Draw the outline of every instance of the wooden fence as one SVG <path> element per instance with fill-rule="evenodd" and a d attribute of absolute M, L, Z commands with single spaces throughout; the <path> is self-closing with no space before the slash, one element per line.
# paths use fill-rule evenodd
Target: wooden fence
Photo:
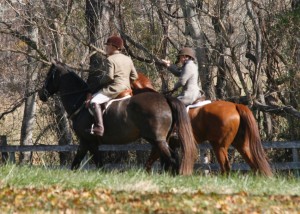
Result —
<path fill-rule="evenodd" d="M 45 152 L 49 151 L 64 152 L 76 152 L 78 145 L 67 145 L 63 146 L 55 145 L 36 145 L 20 146 L 8 145 L 7 142 L 6 136 L 0 136 L 0 152 L 2 155 L 2 162 L 10 161 L 11 162 L 15 162 L 15 152 Z M 263 146 L 266 150 L 271 149 L 292 149 L 292 162 L 281 162 L 271 163 L 273 169 L 278 170 L 300 170 L 299 153 L 300 145 L 300 141 L 292 141 L 288 142 L 263 142 Z M 99 148 L 100 151 L 112 151 L 116 152 L 125 151 L 150 151 L 152 145 L 148 144 L 143 144 L 131 143 L 133 144 L 119 145 L 100 145 Z M 218 170 L 219 168 L 218 164 L 214 163 L 205 163 L 203 160 L 196 164 L 195 168 L 200 169 Z M 212 149 L 209 143 L 203 143 L 198 146 L 200 157 L 203 157 L 205 152 Z M 249 170 L 249 166 L 245 163 L 232 163 L 232 170 Z M 230 147 L 230 151 L 234 148 Z"/>

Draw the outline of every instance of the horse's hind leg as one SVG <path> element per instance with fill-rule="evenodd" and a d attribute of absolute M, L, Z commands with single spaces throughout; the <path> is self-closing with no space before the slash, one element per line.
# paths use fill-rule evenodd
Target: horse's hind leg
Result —
<path fill-rule="evenodd" d="M 150 173 L 154 162 L 159 158 L 160 154 L 159 148 L 156 146 L 152 146 L 151 152 L 149 157 L 147 161 L 146 160 L 145 168 L 148 173 Z"/>
<path fill-rule="evenodd" d="M 222 147 L 217 144 L 212 144 L 213 148 L 215 154 L 221 169 L 221 173 L 224 174 L 228 174 L 230 171 L 230 164 L 228 156 L 228 148 Z"/>
<path fill-rule="evenodd" d="M 232 145 L 234 146 L 244 159 L 248 165 L 249 165 L 251 169 L 256 170 L 257 170 L 254 163 L 252 159 L 253 159 L 251 154 L 249 146 L 249 141 L 245 139 L 244 140 L 241 136 L 237 136 Z"/>
<path fill-rule="evenodd" d="M 88 150 L 86 146 L 85 146 L 80 143 L 77 150 L 76 154 L 72 163 L 71 168 L 73 170 L 75 170 L 79 168 L 81 162 L 87 153 Z"/>
<path fill-rule="evenodd" d="M 172 173 L 174 174 L 178 174 L 179 170 L 179 162 L 177 156 L 173 155 L 172 154 L 168 145 L 166 141 L 158 141 L 156 142 L 159 149 L 163 159 L 164 161 L 165 159 L 166 163 L 165 170 L 170 164 L 172 167 Z"/>

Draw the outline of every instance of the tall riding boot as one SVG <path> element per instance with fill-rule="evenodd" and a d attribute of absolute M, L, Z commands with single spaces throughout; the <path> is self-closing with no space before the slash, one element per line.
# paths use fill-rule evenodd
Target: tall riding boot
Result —
<path fill-rule="evenodd" d="M 91 134 L 97 135 L 99 136 L 103 136 L 104 130 L 103 121 L 102 112 L 100 104 L 92 103 L 91 108 L 94 115 L 94 118 L 95 122 L 93 128 L 92 126 Z"/>

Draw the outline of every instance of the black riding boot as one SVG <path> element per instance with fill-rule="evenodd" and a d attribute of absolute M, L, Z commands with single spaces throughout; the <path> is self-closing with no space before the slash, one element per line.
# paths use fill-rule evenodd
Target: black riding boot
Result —
<path fill-rule="evenodd" d="M 91 134 L 92 134 L 100 136 L 103 136 L 104 131 L 103 120 L 101 106 L 99 104 L 93 103 L 92 102 L 91 108 L 94 115 L 94 118 L 95 122 L 93 126 L 92 125 Z"/>

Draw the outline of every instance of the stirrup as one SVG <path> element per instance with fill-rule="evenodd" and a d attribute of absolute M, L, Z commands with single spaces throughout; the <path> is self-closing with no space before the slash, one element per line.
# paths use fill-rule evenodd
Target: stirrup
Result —
<path fill-rule="evenodd" d="M 94 130 L 93 132 L 94 124 L 95 123 L 93 123 L 90 130 L 90 134 L 94 135 Z"/>

